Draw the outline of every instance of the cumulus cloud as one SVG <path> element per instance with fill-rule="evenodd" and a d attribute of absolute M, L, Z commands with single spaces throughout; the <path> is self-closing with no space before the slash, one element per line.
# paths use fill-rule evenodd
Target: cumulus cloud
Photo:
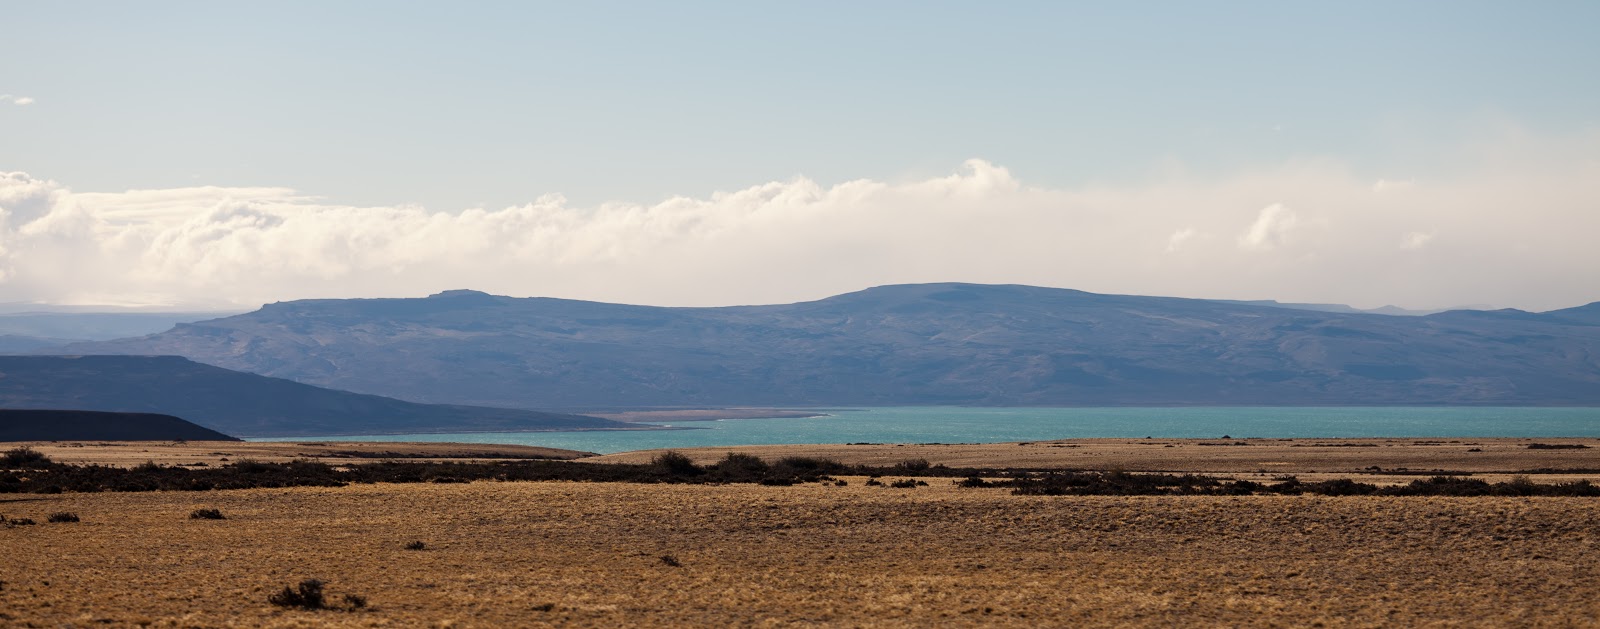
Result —
<path fill-rule="evenodd" d="M 0 301 L 249 307 L 276 300 L 319 297 L 417 296 L 451 288 L 662 305 L 715 305 L 796 301 L 888 283 L 946 281 L 1036 284 L 1101 292 L 1429 307 L 1481 302 L 1541 310 L 1600 299 L 1600 182 L 1599 141 L 1590 137 L 1587 150 L 1542 152 L 1551 158 L 1421 180 L 1402 195 L 1374 194 L 1372 181 L 1334 162 L 1299 163 L 1212 179 L 1181 175 L 1140 185 L 1057 188 L 1029 186 L 1000 165 L 973 159 L 946 176 L 906 182 L 860 180 L 827 186 L 802 178 L 650 204 L 615 202 L 580 208 L 553 194 L 516 207 L 454 211 L 411 206 L 367 207 L 299 195 L 292 189 L 203 187 L 106 193 L 73 191 L 67 184 L 24 173 L 0 173 Z"/>
<path fill-rule="evenodd" d="M 1298 222 L 1298 217 L 1281 204 L 1273 204 L 1262 209 L 1255 220 L 1244 233 L 1239 236 L 1238 241 L 1241 248 L 1251 250 L 1270 250 L 1285 244 L 1291 231 L 1295 228 Z"/>
<path fill-rule="evenodd" d="M 1173 252 L 1178 251 L 1184 244 L 1197 236 L 1198 232 L 1191 228 L 1184 228 L 1173 233 L 1168 237 L 1167 252 Z"/>
<path fill-rule="evenodd" d="M 35 98 L 24 96 L 17 96 L 9 94 L 0 95 L 0 102 L 10 102 L 15 105 L 20 106 L 25 106 L 35 102 Z"/>

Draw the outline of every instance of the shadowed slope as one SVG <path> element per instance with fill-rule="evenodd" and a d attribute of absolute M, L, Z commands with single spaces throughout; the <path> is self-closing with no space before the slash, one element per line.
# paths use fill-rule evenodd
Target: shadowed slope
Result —
<path fill-rule="evenodd" d="M 234 437 L 209 429 L 170 415 L 147 413 L 124 413 L 74 410 L 40 410 L 0 409 L 0 441 L 52 441 L 56 440 L 135 441 L 167 441 L 184 440 L 207 441 L 238 441 Z"/>
<path fill-rule="evenodd" d="M 166 413 L 181 416 L 209 428 L 244 436 L 296 436 L 436 432 L 556 430 L 629 428 L 628 424 L 585 416 L 496 408 L 419 404 L 381 397 L 331 390 L 285 380 L 232 371 L 171 356 L 0 356 L 0 406 L 15 408 L 78 408 L 92 410 Z"/>

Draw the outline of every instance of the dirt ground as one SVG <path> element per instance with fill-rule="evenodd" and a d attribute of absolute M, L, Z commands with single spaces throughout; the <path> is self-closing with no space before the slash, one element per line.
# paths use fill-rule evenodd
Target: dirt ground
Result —
<path fill-rule="evenodd" d="M 961 489 L 940 478 L 914 490 L 867 486 L 857 477 L 847 486 L 693 486 L 578 483 L 498 483 L 390 485 L 178 493 L 67 494 L 0 498 L 0 513 L 40 523 L 0 529 L 5 558 L 0 576 L 0 626 L 384 626 L 395 627 L 606 626 L 1317 626 L 1594 626 L 1600 623 L 1600 499 L 1241 497 L 1023 497 L 998 489 Z M 325 581 L 332 602 L 351 592 L 370 604 L 362 611 L 291 611 L 268 604 L 270 593 L 313 576 Z M 219 508 L 224 520 L 189 519 L 196 508 Z M 76 512 L 80 523 L 47 523 L 48 513 Z"/>
<path fill-rule="evenodd" d="M 525 459 L 530 458 L 572 459 L 593 454 L 569 450 L 515 445 L 414 442 L 255 442 L 209 441 L 156 442 L 138 441 L 60 441 L 56 442 L 0 442 L 0 450 L 29 446 L 57 462 L 77 465 L 92 464 L 130 467 L 149 462 L 165 465 L 188 465 L 203 463 L 212 467 L 236 461 L 279 462 L 309 460 L 340 464 L 393 460 L 424 461 Z"/>

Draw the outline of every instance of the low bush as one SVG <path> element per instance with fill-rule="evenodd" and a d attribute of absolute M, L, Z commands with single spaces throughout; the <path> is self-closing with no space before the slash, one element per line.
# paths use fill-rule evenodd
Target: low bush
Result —
<path fill-rule="evenodd" d="M 212 508 L 206 509 L 196 509 L 189 514 L 190 519 L 198 519 L 221 520 L 226 518 L 218 509 Z"/>
<path fill-rule="evenodd" d="M 264 463 L 244 461 L 203 469 L 148 464 L 129 469 L 94 465 L 52 465 L 23 473 L 0 471 L 0 494 L 168 490 L 189 491 L 307 486 L 338 487 L 353 483 L 399 483 L 493 481 L 568 481 L 656 483 L 755 483 L 777 486 L 816 482 L 845 485 L 833 475 L 868 476 L 867 486 L 884 486 L 884 475 L 904 475 L 901 467 L 848 466 L 827 458 L 787 457 L 771 464 L 751 455 L 732 454 L 705 468 L 680 453 L 667 451 L 648 464 L 602 464 L 566 461 L 532 460 L 502 462 L 378 462 L 335 467 L 315 462 Z M 979 469 L 932 465 L 917 476 L 951 478 L 961 487 L 1006 487 L 1025 495 L 1245 495 L 1249 494 L 1394 495 L 1600 496 L 1600 487 L 1583 482 L 1551 485 L 1520 481 L 1490 484 L 1464 478 L 1464 473 L 1431 472 L 1435 477 L 1396 487 L 1381 487 L 1344 478 L 1308 484 L 1292 477 L 1278 477 L 1270 484 L 1193 475 L 1053 470 Z M 1575 473 L 1571 470 L 1533 470 L 1528 473 Z"/>
<path fill-rule="evenodd" d="M 293 607 L 308 610 L 319 610 L 326 607 L 325 596 L 323 592 L 324 583 L 316 579 L 304 579 L 295 588 L 288 587 L 268 597 L 268 602 L 274 605 L 285 607 Z"/>
<path fill-rule="evenodd" d="M 420 540 L 410 542 L 405 545 L 405 549 L 410 550 L 417 551 L 426 550 L 426 544 Z"/>
<path fill-rule="evenodd" d="M 80 522 L 80 518 L 76 514 L 69 512 L 57 512 L 51 514 L 47 517 L 47 521 L 51 523 L 75 523 Z"/>
<path fill-rule="evenodd" d="M 696 464 L 688 457 L 678 452 L 669 450 L 658 455 L 652 460 L 651 465 L 671 476 L 691 477 L 705 474 L 707 470 Z"/>
<path fill-rule="evenodd" d="M 365 597 L 351 593 L 341 595 L 342 607 L 329 606 L 324 589 L 325 583 L 317 579 L 305 579 L 294 587 L 286 587 L 276 593 L 269 595 L 268 602 L 274 605 L 312 611 L 341 608 L 347 611 L 354 611 L 366 608 L 369 603 Z"/>
<path fill-rule="evenodd" d="M 7 450 L 4 454 L 0 454 L 0 468 L 11 469 L 44 468 L 52 466 L 54 462 L 43 454 L 25 445 Z"/>
<path fill-rule="evenodd" d="M 895 464 L 894 469 L 901 473 L 912 474 L 920 473 L 928 470 L 933 466 L 925 459 L 919 458 L 905 460 Z"/>

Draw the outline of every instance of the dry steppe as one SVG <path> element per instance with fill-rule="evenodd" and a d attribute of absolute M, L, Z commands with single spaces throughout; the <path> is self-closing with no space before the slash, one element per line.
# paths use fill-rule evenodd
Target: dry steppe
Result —
<path fill-rule="evenodd" d="M 705 626 L 1537 626 L 1600 626 L 1600 499 L 1271 496 L 1054 497 L 1013 495 L 1002 488 L 961 488 L 945 477 L 908 489 L 867 485 L 864 478 L 846 476 L 847 486 L 809 484 L 793 486 L 535 482 L 352 485 L 347 487 L 0 496 L 0 514 L 38 524 L 0 528 L 0 626 L 304 627 Z M 1593 449 L 1529 450 L 1527 441 L 1504 440 L 1333 446 L 1354 440 L 1312 440 L 1241 446 L 1107 440 L 972 446 L 793 446 L 778 449 L 714 448 L 691 452 L 696 458 L 716 459 L 731 450 L 834 456 L 848 462 L 892 463 L 915 457 L 953 465 L 982 460 L 1001 466 L 1049 460 L 1073 468 L 1092 451 L 1108 467 L 1251 473 L 1257 456 L 1293 462 L 1285 470 L 1441 465 L 1503 472 L 1547 467 L 1599 467 Z M 331 600 L 357 593 L 370 605 L 359 611 L 300 611 L 270 605 L 268 595 L 309 577 L 324 580 Z M 1016 458 L 959 459 L 985 449 L 1019 453 Z M 192 510 L 213 508 L 226 519 L 190 519 Z M 411 456 L 444 455 L 448 447 L 433 445 L 411 452 Z M 75 513 L 79 522 L 47 522 L 57 512 Z M 598 461 L 649 457 L 648 453 L 599 457 Z M 1596 443 L 1592 440 L 1546 440 L 1542 443 Z M 95 448 L 54 445 L 80 454 Z"/>
<path fill-rule="evenodd" d="M 1600 620 L 1600 504 L 1592 499 L 1241 497 L 1025 497 L 994 489 L 961 489 L 940 478 L 916 489 L 869 488 L 857 477 L 847 486 L 702 486 L 572 483 L 386 484 L 332 488 L 30 496 L 0 502 L 6 516 L 35 518 L 41 524 L 0 529 L 0 546 L 5 549 L 0 623 L 9 626 L 606 626 L 1068 626 L 1101 625 L 1270 626 L 1595 626 Z M 330 595 L 362 594 L 371 606 L 363 611 L 290 611 L 267 604 L 269 593 L 309 577 L 325 580 Z M 219 508 L 226 520 L 190 520 L 196 508 Z M 76 512 L 78 523 L 45 523 L 47 513 Z M 405 550 L 410 541 L 425 541 L 425 550 Z"/>

